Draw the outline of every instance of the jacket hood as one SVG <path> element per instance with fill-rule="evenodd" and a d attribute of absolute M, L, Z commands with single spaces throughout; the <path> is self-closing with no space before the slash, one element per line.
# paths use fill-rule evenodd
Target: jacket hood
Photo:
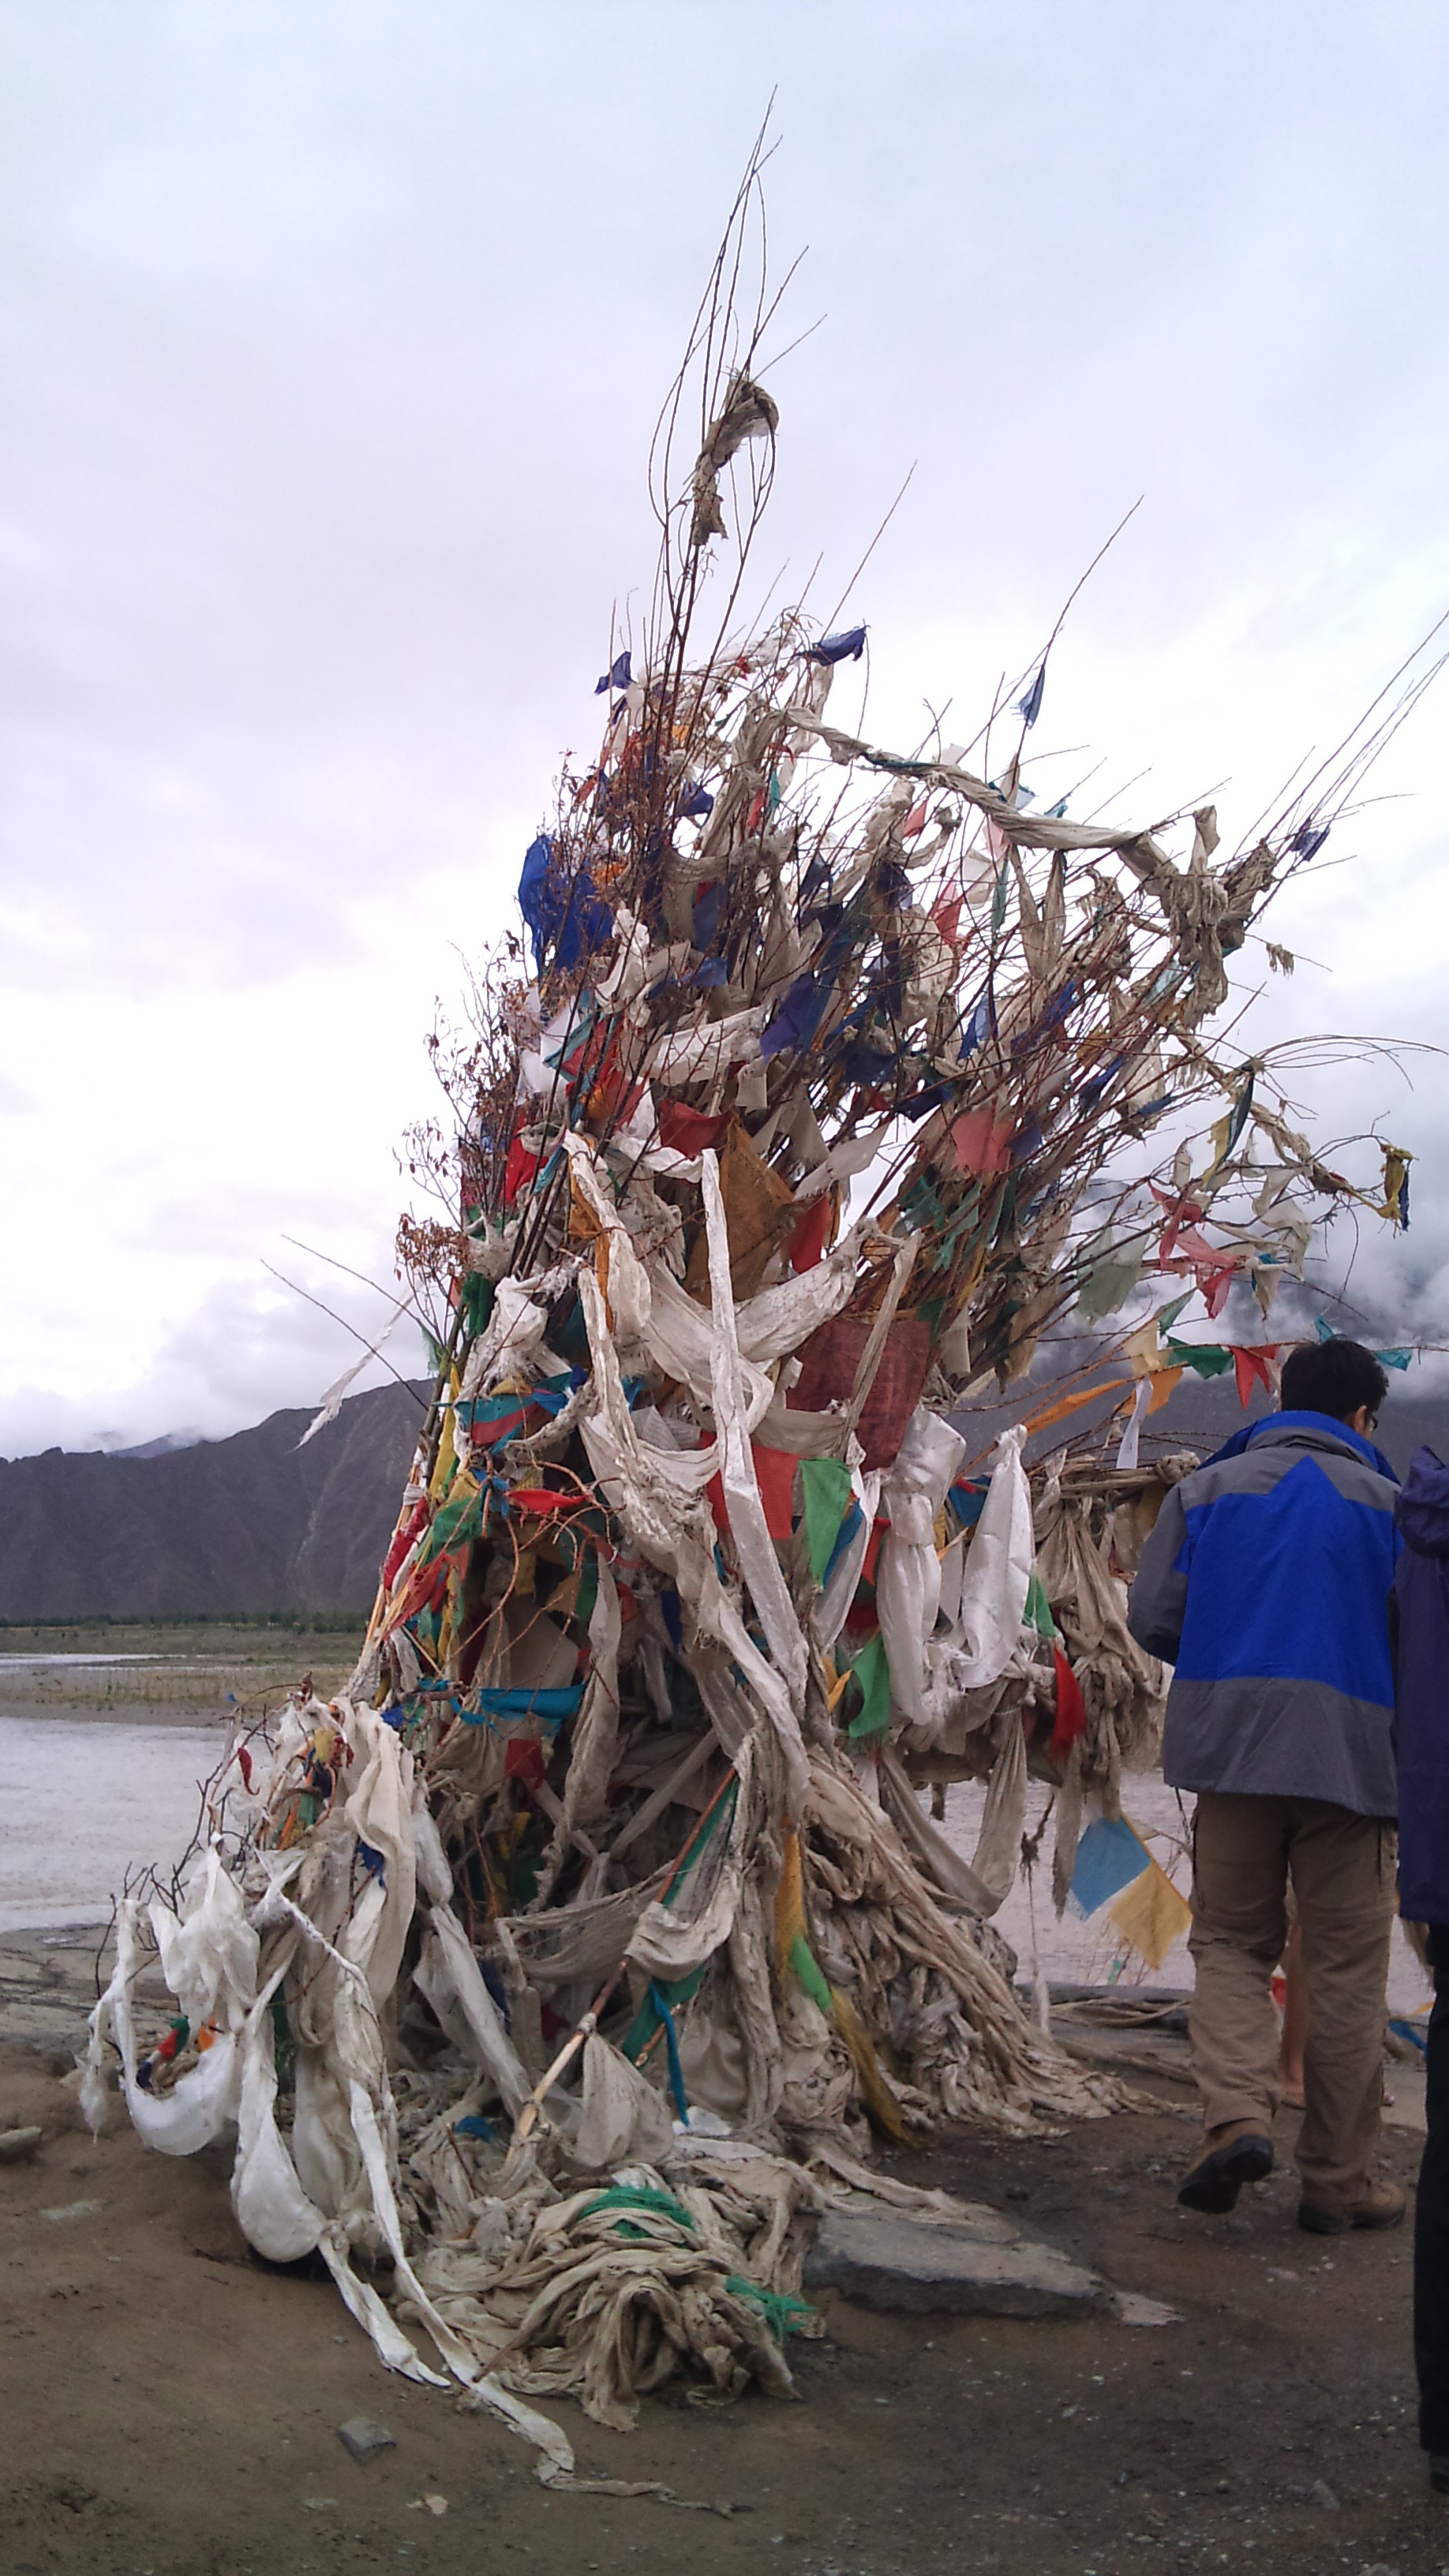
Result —
<path fill-rule="evenodd" d="M 1204 1464 L 1209 1465 L 1241 1455 L 1248 1447 L 1262 1441 L 1295 1438 L 1339 1445 L 1368 1465 L 1387 1480 L 1397 1485 L 1399 1479 L 1388 1458 L 1376 1445 L 1335 1418 L 1308 1410 L 1275 1413 L 1248 1424 L 1233 1436 Z"/>
<path fill-rule="evenodd" d="M 1396 1507 L 1396 1514 L 1405 1545 L 1419 1555 L 1438 1558 L 1449 1557 L 1449 1468 L 1425 1445 L 1416 1452 Z"/>

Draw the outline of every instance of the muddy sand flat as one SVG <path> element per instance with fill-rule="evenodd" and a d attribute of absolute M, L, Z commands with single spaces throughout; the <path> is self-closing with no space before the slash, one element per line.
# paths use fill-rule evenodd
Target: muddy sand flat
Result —
<path fill-rule="evenodd" d="M 545 2495 L 525 2447 L 495 2424 L 384 2373 L 328 2283 L 265 2272 L 250 2259 L 229 2212 L 224 2154 L 171 2163 L 145 2151 L 124 2123 L 92 2143 L 57 2072 L 89 1972 L 80 1955 L 10 1944 L 12 1977 L 25 1957 L 60 1966 L 48 2043 L 36 2012 L 29 2047 L 0 2044 L 0 2125 L 41 2124 L 36 2161 L 0 2167 L 5 2422 L 0 2508 L 5 2576 L 306 2576 L 384 2568 L 469 2576 L 501 2567 L 710 2576 L 791 2568 L 803 2576 L 912 2576 L 935 2567 L 1027 2576 L 1131 2576 L 1165 2566 L 1421 2576 L 1449 2565 L 1449 2502 L 1428 2494 L 1412 2425 L 1409 2234 L 1322 2241 L 1297 2232 L 1291 2175 L 1277 2175 L 1224 2220 L 1178 2213 L 1172 2183 L 1194 2138 L 1180 2089 L 1156 2108 L 1081 2126 L 1056 2142 L 1004 2144 L 964 2137 L 894 2161 L 903 2175 L 989 2201 L 1122 2285 L 1178 2307 L 1181 2323 L 1145 2331 L 1094 2318 L 1041 2322 L 870 2314 L 824 2294 L 828 2341 L 794 2346 L 800 2403 L 751 2397 L 718 2413 L 648 2400 L 635 2436 L 611 2436 L 561 2404 L 583 2473 L 665 2480 L 682 2499 L 731 2510 L 690 2513 L 657 2501 Z M 359 2465 L 336 2429 L 359 2414 L 382 2419 L 396 2446 Z M 1419 2146 L 1409 2127 L 1385 2132 L 1389 2169 L 1409 2181 Z"/>

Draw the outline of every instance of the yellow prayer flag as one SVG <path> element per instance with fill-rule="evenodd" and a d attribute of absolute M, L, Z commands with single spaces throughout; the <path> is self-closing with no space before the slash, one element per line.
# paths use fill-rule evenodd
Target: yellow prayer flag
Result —
<path fill-rule="evenodd" d="M 1153 1971 L 1160 1968 L 1174 1940 L 1190 1926 L 1192 1910 L 1157 1862 L 1149 1856 L 1148 1866 L 1110 1905 L 1109 1916 L 1123 1940 L 1140 1954 Z"/>

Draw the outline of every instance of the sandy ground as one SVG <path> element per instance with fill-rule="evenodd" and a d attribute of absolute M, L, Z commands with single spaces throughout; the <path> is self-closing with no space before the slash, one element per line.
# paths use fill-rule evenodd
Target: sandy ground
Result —
<path fill-rule="evenodd" d="M 911 2576 L 936 2567 L 1029 2576 L 1119 2576 L 1165 2566 L 1259 2568 L 1284 2576 L 1420 2576 L 1449 2566 L 1449 2503 L 1428 2493 L 1413 2433 L 1408 2233 L 1323 2242 L 1296 2231 L 1291 2171 L 1278 2174 L 1223 2221 L 1178 2212 L 1172 2183 L 1195 2139 L 1185 2094 L 1029 2145 L 962 2136 L 896 2162 L 904 2174 L 993 2202 L 1110 2277 L 1180 2309 L 1180 2323 L 1149 2331 L 1093 2320 L 1045 2323 L 875 2316 L 828 2297 L 826 2341 L 794 2346 L 800 2403 L 751 2398 L 716 2414 L 650 2400 L 633 2437 L 611 2436 L 560 2404 L 583 2473 L 661 2479 L 708 2513 L 656 2502 L 545 2495 L 524 2445 L 490 2422 L 384 2373 L 326 2282 L 266 2272 L 251 2260 L 231 2217 L 221 2154 L 173 2163 L 147 2153 L 124 2124 L 91 2142 L 59 2074 L 89 1964 L 85 1951 L 4 1944 L 12 2029 L 29 1996 L 28 2046 L 0 2045 L 0 2125 L 39 2120 L 46 2134 L 35 2163 L 0 2167 L 4 2419 L 0 2559 L 6 2576 L 300 2576 L 387 2567 L 465 2576 L 516 2564 L 546 2571 L 797 2571 L 797 2576 Z M 360 2412 L 382 2419 L 397 2446 L 360 2466 L 342 2449 L 336 2427 Z M 1419 2141 L 1408 2124 L 1385 2131 L 1389 2169 L 1411 2179 Z M 1399 2121 L 1415 2120 L 1414 2077 L 1395 2074 Z"/>
<path fill-rule="evenodd" d="M 992 2202 L 1108 2276 L 1181 2310 L 1171 2328 L 875 2316 L 828 2298 L 826 2341 L 794 2346 L 800 2404 L 751 2399 L 719 2414 L 650 2401 L 633 2438 L 610 2435 L 560 2406 L 585 2474 L 662 2479 L 705 2513 L 654 2502 L 545 2495 L 524 2446 L 487 2420 L 385 2374 L 326 2282 L 268 2273 L 252 2261 L 230 2215 L 224 2156 L 172 2163 L 146 2153 L 123 2122 L 98 2142 L 83 2133 L 66 2075 L 95 1985 L 96 1934 L 29 1931 L 0 1938 L 0 2127 L 38 2120 L 46 2133 L 36 2162 L 1 2167 L 0 2576 L 310 2576 L 383 2567 L 472 2576 L 518 2563 L 551 2572 L 797 2570 L 797 2576 L 909 2576 L 938 2568 L 1028 2576 L 1126 2576 L 1165 2565 L 1269 2569 L 1273 2576 L 1449 2576 L 1449 2502 L 1429 2495 L 1414 2440 L 1408 2233 L 1325 2243 L 1297 2232 L 1290 2170 L 1217 2222 L 1176 2211 L 1173 2185 L 1195 2142 L 1180 2035 L 1071 2030 L 1074 2047 L 1117 2051 L 1158 2104 L 1026 2146 L 962 2136 L 897 2163 L 905 2176 Z M 88 1705 L 80 1671 L 66 1672 L 62 1704 L 27 1702 L 17 1662 L 0 1696 L 32 1814 L 7 1797 L 0 1891 L 29 1923 L 62 1910 L 33 1874 L 39 1856 L 91 1910 L 116 1882 L 119 1849 L 165 1859 L 192 1828 L 195 1779 L 221 1741 L 183 1705 Z M 1386 2164 L 1406 2181 L 1417 2163 L 1422 2082 L 1398 2068 Z M 387 2423 L 397 2447 L 359 2467 L 338 2442 L 337 2426 L 361 2412 Z M 1069 1924 L 1041 1928 L 1053 1975 L 1103 1973 Z M 949 1821 L 969 1850 L 975 1817 L 958 1790 Z"/>

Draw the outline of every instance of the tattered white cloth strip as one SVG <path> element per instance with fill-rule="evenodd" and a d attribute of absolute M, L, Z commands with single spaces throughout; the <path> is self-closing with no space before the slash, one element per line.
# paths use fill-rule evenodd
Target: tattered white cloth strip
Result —
<path fill-rule="evenodd" d="M 322 1397 L 319 1408 L 296 1445 L 298 1449 L 306 1445 L 336 1418 L 348 1389 L 367 1366 L 382 1351 L 401 1317 L 413 1304 L 410 1290 L 396 1304 L 377 1342 L 364 1348 L 362 1356 L 338 1378 Z"/>
<path fill-rule="evenodd" d="M 124 1897 L 118 1906 L 115 1965 L 109 1982 L 92 2013 L 81 2105 L 92 2131 L 98 2134 L 106 2111 L 106 2040 L 112 2040 L 121 2058 L 123 2093 L 132 2122 L 145 2143 L 166 2154 L 190 2155 L 214 2140 L 236 2118 L 241 2078 L 238 2043 L 254 1998 L 259 1943 L 247 1922 L 240 1897 L 215 1852 L 208 1852 L 190 1878 L 173 1959 L 179 1961 L 181 1940 L 189 1935 L 189 1959 L 199 1970 L 203 1935 L 215 1937 L 212 2010 L 227 2023 L 196 2064 L 162 2096 L 140 2086 L 131 1993 L 142 1966 L 137 1902 Z"/>
<path fill-rule="evenodd" d="M 694 1028 L 668 1033 L 659 1039 L 646 1067 L 647 1077 L 670 1088 L 721 1072 L 732 1063 L 759 1055 L 759 1033 L 765 1017 L 765 1006 L 752 1005 L 742 1011 Z"/>
<path fill-rule="evenodd" d="M 1152 1376 L 1147 1375 L 1139 1382 L 1130 1418 L 1118 1448 L 1116 1467 L 1119 1472 L 1135 1470 L 1138 1464 L 1141 1428 L 1149 1410 L 1153 1388 Z"/>
<path fill-rule="evenodd" d="M 747 1427 L 743 1376 L 731 1282 L 729 1240 L 716 1156 L 708 1151 L 700 1156 L 712 1297 L 712 1400 L 721 1455 L 721 1475 L 731 1536 L 775 1665 L 786 1679 L 795 1710 L 803 1707 L 808 1668 L 807 1646 L 766 1521 Z"/>
<path fill-rule="evenodd" d="M 918 1794 L 897 1752 L 888 1745 L 881 1749 L 875 1767 L 882 1802 L 909 1850 L 944 1896 L 984 1919 L 996 1912 L 1004 1894 L 976 1872 L 921 1809 Z"/>
<path fill-rule="evenodd" d="M 672 1982 L 703 1965 L 730 1936 L 739 1902 L 750 1830 L 752 1748 L 747 1738 L 734 1758 L 740 1784 L 721 1861 L 712 1868 L 709 1851 L 704 1852 L 674 1907 L 655 1900 L 643 1912 L 628 1944 L 626 1956 L 653 1976 Z"/>
<path fill-rule="evenodd" d="M 1021 1456 L 1027 1434 L 1021 1425 L 1003 1432 L 987 1498 L 970 1544 L 961 1591 L 960 1621 L 965 1651 L 956 1671 L 960 1687 L 975 1689 L 998 1679 L 1018 1643 L 1035 1557 L 1031 1496 Z"/>
<path fill-rule="evenodd" d="M 877 1577 L 877 1604 L 896 1713 L 914 1725 L 928 1726 L 926 1648 L 935 1627 L 941 1592 L 941 1568 L 935 1545 L 935 1518 L 965 1453 L 966 1441 L 941 1417 L 922 1407 L 911 1417 L 896 1458 L 882 1479 L 881 1498 L 890 1526 L 881 1548 Z"/>
<path fill-rule="evenodd" d="M 577 1276 L 590 1346 L 596 1410 L 580 1424 L 592 1467 L 611 1509 L 621 1514 L 643 1554 L 674 1580 L 695 1633 L 723 1647 L 739 1671 L 750 1695 L 775 1728 L 784 1754 L 790 1798 L 802 1797 L 809 1782 L 797 1709 L 785 1679 L 754 1641 L 737 1604 L 715 1570 L 713 1520 L 699 1495 L 684 1496 L 669 1477 L 670 1457 L 640 1441 L 628 1406 L 597 1280 L 586 1265 Z"/>

